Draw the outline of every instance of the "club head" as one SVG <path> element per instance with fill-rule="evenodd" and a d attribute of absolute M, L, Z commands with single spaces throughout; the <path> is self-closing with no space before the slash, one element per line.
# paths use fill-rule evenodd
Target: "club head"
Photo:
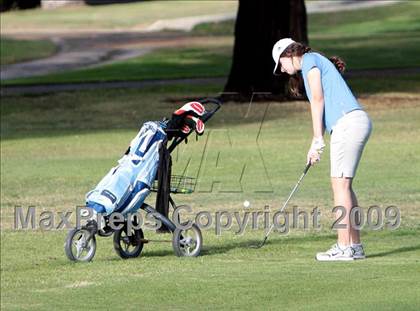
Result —
<path fill-rule="evenodd" d="M 266 241 L 268 237 L 266 236 L 262 242 L 260 244 L 256 245 L 251 245 L 250 248 L 257 249 L 262 248 L 265 244 Z"/>

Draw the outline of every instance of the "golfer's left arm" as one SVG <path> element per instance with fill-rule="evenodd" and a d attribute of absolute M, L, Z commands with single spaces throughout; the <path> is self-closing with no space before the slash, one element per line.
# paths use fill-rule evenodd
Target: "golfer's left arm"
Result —
<path fill-rule="evenodd" d="M 325 130 L 323 124 L 324 103 L 324 99 L 322 87 L 321 76 L 320 70 L 314 66 L 307 74 L 308 82 L 310 88 L 311 94 L 310 102 L 313 128 L 313 136 L 316 140 L 322 138 Z"/>

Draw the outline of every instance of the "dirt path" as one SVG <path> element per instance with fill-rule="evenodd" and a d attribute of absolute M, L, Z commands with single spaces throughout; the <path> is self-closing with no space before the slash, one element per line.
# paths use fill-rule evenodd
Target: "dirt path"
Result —
<path fill-rule="evenodd" d="M 168 32 L 152 33 L 141 33 L 129 32 L 117 33 L 114 32 L 110 33 L 97 33 L 79 34 L 75 35 L 67 34 L 56 35 L 52 37 L 48 34 L 39 34 L 30 37 L 33 39 L 52 39 L 59 47 L 59 51 L 54 55 L 50 57 L 17 64 L 6 65 L 1 67 L 1 80 L 5 80 L 26 77 L 35 76 L 77 69 L 93 67 L 144 55 L 158 48 L 194 46 L 204 42 L 227 40 L 219 37 L 206 38 L 200 37 L 195 37 L 188 34 Z M 26 38 L 28 35 L 20 35 L 15 38 Z"/>
<path fill-rule="evenodd" d="M 21 86 L 5 86 L 1 88 L 1 96 L 20 95 L 31 95 L 49 93 L 68 91 L 90 90 L 99 89 L 110 89 L 129 88 L 139 89 L 147 87 L 156 86 L 181 85 L 183 84 L 188 85 L 225 84 L 227 78 L 223 77 L 214 77 L 212 78 L 200 78 L 178 79 L 149 80 L 135 81 L 105 82 L 90 82 L 82 83 L 60 84 L 37 85 Z M 346 77 L 381 77 L 394 76 L 392 77 L 420 74 L 420 67 L 416 67 L 414 68 L 394 68 L 390 69 L 354 70 L 345 74 Z"/>

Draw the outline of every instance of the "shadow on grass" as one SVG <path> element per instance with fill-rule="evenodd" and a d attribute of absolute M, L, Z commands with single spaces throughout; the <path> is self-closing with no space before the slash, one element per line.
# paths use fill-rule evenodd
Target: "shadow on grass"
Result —
<path fill-rule="evenodd" d="M 167 249 L 163 250 L 157 250 L 149 251 L 146 246 L 143 249 L 139 257 L 130 259 L 132 260 L 141 259 L 141 258 L 160 257 L 175 256 L 174 252 L 169 242 L 168 245 Z M 115 253 L 116 254 L 112 258 L 108 258 L 104 261 L 119 261 L 124 260 L 120 257 Z"/>
<path fill-rule="evenodd" d="M 200 257 L 204 257 L 224 254 L 236 250 L 242 250 L 259 251 L 259 249 L 254 247 L 262 243 L 263 236 L 258 240 L 254 239 L 240 240 L 242 241 L 225 240 L 223 244 L 204 244 L 204 247 L 201 252 Z M 285 236 L 274 236 L 268 239 L 265 245 L 260 249 L 264 249 L 271 246 L 302 245 L 308 242 L 318 242 L 323 241 L 333 243 L 336 238 L 336 234 L 318 235 L 313 235 L 307 236 L 297 236 L 293 237 Z M 150 242 L 153 243 L 167 243 L 167 248 L 158 250 L 149 250 L 146 244 L 141 254 L 137 259 L 158 257 L 175 256 L 175 255 L 170 242 L 163 240 L 158 242 Z M 367 256 L 371 258 L 383 257 L 391 255 L 420 250 L 420 245 L 413 246 L 407 246 L 384 252 L 375 253 Z M 107 258 L 106 261 L 121 261 L 120 256 L 114 256 L 111 258 Z"/>
<path fill-rule="evenodd" d="M 207 245 L 204 244 L 204 248 L 201 252 L 200 257 L 205 256 L 211 256 L 220 254 L 224 254 L 236 249 L 251 250 L 255 250 L 254 246 L 260 244 L 262 240 L 254 240 L 232 241 L 228 241 L 220 245 L 211 244 Z M 291 245 L 291 244 L 295 245 L 310 241 L 316 241 L 331 240 L 335 239 L 335 235 L 331 234 L 329 235 L 316 236 L 296 237 L 284 237 L 279 238 L 274 237 L 268 240 L 263 248 L 272 245 L 272 246 L 284 244 Z M 147 249 L 147 245 L 145 245 L 141 254 L 138 258 L 162 257 L 171 256 L 175 256 L 174 252 L 172 248 L 171 243 L 167 243 L 168 245 L 167 249 L 155 250 L 150 251 Z M 107 259 L 107 261 L 119 261 L 122 259 L 118 256 Z M 164 243 L 167 241 L 160 241 L 154 243 Z"/>
<path fill-rule="evenodd" d="M 383 257 L 390 255 L 408 252 L 419 250 L 420 250 L 420 245 L 415 245 L 417 246 L 403 247 L 399 248 L 389 251 L 377 253 L 370 255 L 368 255 L 368 258 Z"/>
<path fill-rule="evenodd" d="M 80 105 L 71 103 L 80 101 L 78 97 L 89 97 L 92 93 L 83 92 L 76 95 L 69 94 L 53 95 L 22 101 L 9 99 L 1 104 L 2 119 L 1 136 L 2 141 L 35 138 L 50 138 L 72 136 L 93 135 L 103 133 L 111 133 L 117 131 L 133 131 L 134 136 L 144 122 L 156 120 L 161 120 L 165 117 L 170 118 L 173 111 L 188 101 L 180 99 L 178 103 L 168 103 L 162 98 L 150 99 L 141 105 L 136 103 L 133 98 L 137 94 L 123 95 L 117 94 L 110 105 L 106 98 L 93 100 L 86 104 L 89 98 L 85 98 Z M 291 118 L 299 118 L 302 112 L 307 110 L 309 106 L 304 102 L 289 102 L 282 104 L 270 102 L 254 104 L 236 104 L 230 103 L 226 105 L 206 124 L 207 132 L 213 128 L 225 130 L 233 129 L 244 124 L 248 126 L 253 125 L 255 137 L 262 123 L 277 120 L 287 120 Z M 67 98 L 59 103 L 62 95 Z"/>
<path fill-rule="evenodd" d="M 262 242 L 262 239 L 260 240 L 251 239 L 253 240 L 235 241 L 228 241 L 220 245 L 211 244 L 204 247 L 200 256 L 212 256 L 227 253 L 234 250 L 251 250 L 258 251 L 258 248 L 253 248 Z M 283 245 L 295 245 L 307 242 L 323 241 L 330 242 L 336 238 L 337 235 L 331 234 L 329 235 L 302 237 L 292 237 L 278 238 L 278 237 L 267 240 L 266 244 L 261 249 L 271 246 Z M 415 246 L 403 247 L 384 252 L 376 253 L 367 256 L 370 258 L 383 257 L 391 255 L 420 250 L 420 244 Z M 168 249 L 164 250 L 147 251 L 147 247 L 142 253 L 141 257 L 156 257 L 175 256 L 171 246 L 168 245 Z"/>
<path fill-rule="evenodd" d="M 240 249 L 259 250 L 254 246 L 260 245 L 263 239 L 263 235 L 260 240 L 255 240 L 233 241 L 229 241 L 221 245 L 210 245 L 203 250 L 201 256 L 210 256 L 219 254 L 223 254 L 236 249 Z M 334 240 L 336 236 L 332 234 L 320 236 L 316 235 L 300 237 L 273 237 L 271 240 L 270 237 L 262 248 L 272 245 L 272 246 L 283 244 L 291 245 L 299 244 L 310 241 Z"/>

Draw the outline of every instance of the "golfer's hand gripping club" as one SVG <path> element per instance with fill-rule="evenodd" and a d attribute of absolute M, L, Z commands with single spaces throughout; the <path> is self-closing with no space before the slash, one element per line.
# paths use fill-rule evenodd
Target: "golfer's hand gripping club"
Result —
<path fill-rule="evenodd" d="M 323 152 L 325 147 L 325 143 L 323 139 L 323 137 L 314 137 L 311 144 L 310 148 L 307 154 L 307 163 L 311 163 L 313 165 L 318 162 L 320 161 L 321 155 Z"/>

